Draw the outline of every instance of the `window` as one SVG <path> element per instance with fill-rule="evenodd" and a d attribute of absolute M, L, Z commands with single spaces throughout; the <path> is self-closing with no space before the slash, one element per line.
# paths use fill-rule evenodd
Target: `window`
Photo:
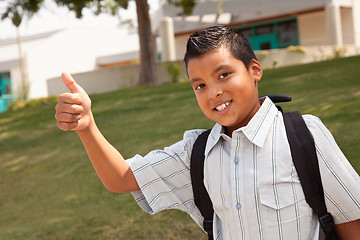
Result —
<path fill-rule="evenodd" d="M 239 32 L 245 36 L 245 37 L 249 37 L 253 36 L 252 28 L 244 28 L 246 29 L 241 29 L 237 31 Z"/>
<path fill-rule="evenodd" d="M 282 19 L 269 22 L 240 27 L 236 30 L 243 34 L 248 40 L 254 50 L 275 49 L 287 47 L 291 45 L 299 45 L 298 27 L 296 18 L 291 18 L 287 19 Z"/>
<path fill-rule="evenodd" d="M 2 79 L 9 79 L 10 77 L 10 73 L 8 72 L 4 72 L 6 73 L 2 73 L 1 76 Z"/>
<path fill-rule="evenodd" d="M 296 20 L 289 20 L 291 21 L 279 22 L 278 25 L 278 40 L 279 44 L 282 44 L 290 42 L 296 42 L 298 41 L 298 37 L 297 26 Z"/>
<path fill-rule="evenodd" d="M 256 35 L 261 35 L 272 34 L 274 31 L 274 24 L 269 24 L 265 25 L 259 26 L 255 28 Z"/>

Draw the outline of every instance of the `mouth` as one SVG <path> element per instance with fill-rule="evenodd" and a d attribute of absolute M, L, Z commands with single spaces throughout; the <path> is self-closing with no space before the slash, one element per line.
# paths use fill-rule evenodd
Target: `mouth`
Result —
<path fill-rule="evenodd" d="M 231 101 L 227 101 L 229 102 L 226 102 L 214 108 L 214 110 L 218 111 L 220 111 L 218 112 L 223 111 L 230 105 Z"/>

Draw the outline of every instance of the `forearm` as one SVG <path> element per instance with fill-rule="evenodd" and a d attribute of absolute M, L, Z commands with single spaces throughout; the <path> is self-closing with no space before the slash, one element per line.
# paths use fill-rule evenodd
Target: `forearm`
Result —
<path fill-rule="evenodd" d="M 85 130 L 77 132 L 85 148 L 91 162 L 97 174 L 106 188 L 110 191 L 115 192 L 126 192 L 138 190 L 139 188 L 130 168 L 122 156 L 104 137 L 99 130 L 94 122 Z"/>
<path fill-rule="evenodd" d="M 77 84 L 70 74 L 66 73 L 61 74 L 64 85 L 72 92 L 59 95 L 58 103 L 55 108 L 56 110 L 55 118 L 56 118 L 58 127 L 62 130 L 67 131 L 73 130 L 77 132 L 98 175 L 104 185 L 109 191 L 118 192 L 125 192 L 137 190 L 139 188 L 132 172 L 125 160 L 121 155 L 103 136 L 96 125 L 91 110 L 91 100 L 83 88 Z"/>
<path fill-rule="evenodd" d="M 360 237 L 360 219 L 357 220 L 337 225 L 335 225 L 335 228 L 338 238 L 342 240 L 358 240 Z"/>

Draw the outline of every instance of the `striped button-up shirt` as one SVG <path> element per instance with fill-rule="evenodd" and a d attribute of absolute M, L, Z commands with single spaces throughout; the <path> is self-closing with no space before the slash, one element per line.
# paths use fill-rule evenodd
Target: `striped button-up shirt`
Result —
<path fill-rule="evenodd" d="M 224 128 L 218 124 L 214 126 L 209 136 L 205 151 L 204 182 L 214 206 L 214 239 L 267 239 L 271 240 L 282 239 L 319 239 L 319 224 L 311 209 L 306 202 L 299 180 L 291 158 L 291 153 L 287 139 L 282 115 L 267 97 L 261 107 L 247 125 L 235 131 L 231 138 L 224 134 Z M 134 197 L 143 210 L 153 214 L 165 209 L 177 209 L 187 212 L 201 227 L 202 223 L 202 217 L 194 202 L 189 169 L 191 152 L 194 141 L 203 130 L 194 130 L 185 132 L 183 140 L 163 150 L 152 151 L 144 157 L 137 155 L 127 161 L 135 176 L 141 190 L 133 193 Z M 330 133 L 318 118 L 310 115 L 304 115 L 304 119 L 314 138 L 325 195 L 326 204 L 329 212 L 333 215 L 336 224 L 352 221 L 360 218 L 360 178 L 344 156 Z"/>

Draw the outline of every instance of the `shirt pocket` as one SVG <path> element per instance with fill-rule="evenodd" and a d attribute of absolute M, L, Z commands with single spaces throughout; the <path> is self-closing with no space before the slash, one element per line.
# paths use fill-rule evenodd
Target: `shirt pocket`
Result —
<path fill-rule="evenodd" d="M 259 187 L 259 194 L 261 210 L 261 214 L 264 220 L 269 224 L 283 222 L 283 223 L 288 222 L 294 221 L 305 216 L 310 217 L 311 215 L 311 210 L 308 204 L 306 203 L 304 194 L 300 182 L 290 182 L 288 183 L 280 183 L 273 185 L 266 185 Z"/>

